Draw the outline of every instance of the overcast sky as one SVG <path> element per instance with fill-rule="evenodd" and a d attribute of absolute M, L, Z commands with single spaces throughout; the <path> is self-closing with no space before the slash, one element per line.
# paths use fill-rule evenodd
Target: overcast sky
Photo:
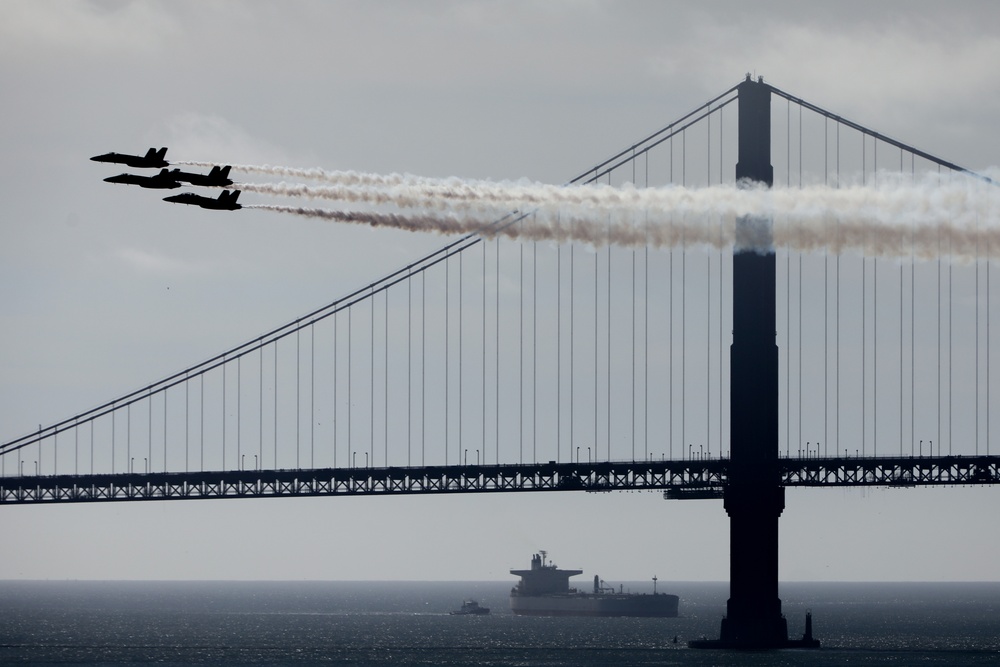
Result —
<path fill-rule="evenodd" d="M 442 245 L 443 238 L 342 226 L 257 211 L 224 214 L 161 204 L 147 191 L 101 183 L 116 170 L 86 159 L 106 151 L 143 152 L 149 146 L 169 146 L 168 158 L 497 179 L 523 178 L 558 184 L 754 73 L 786 91 L 970 169 L 987 169 L 1000 163 L 1000 34 L 1000 5 L 993 2 L 430 2 L 55 2 L 10 0 L 0 4 L 0 87 L 5 101 L 0 144 L 0 436 L 4 442 L 192 364 L 314 309 Z M 538 549 L 547 549 L 559 563 L 613 580 L 727 580 L 728 522 L 720 501 L 665 502 L 658 494 L 559 494 L 439 497 L 246 500 L 0 507 L 0 579 L 506 579 Z M 1000 577 L 997 489 L 791 490 L 781 524 L 782 580 L 995 580 Z"/>

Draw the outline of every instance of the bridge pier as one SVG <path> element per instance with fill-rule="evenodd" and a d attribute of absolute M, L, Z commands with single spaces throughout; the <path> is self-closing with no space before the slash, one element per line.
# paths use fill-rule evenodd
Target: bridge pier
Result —
<path fill-rule="evenodd" d="M 692 648 L 752 648 L 819 647 L 819 642 L 811 638 L 811 629 L 802 640 L 790 640 L 778 593 L 778 522 L 784 507 L 784 489 L 780 484 L 778 464 L 779 407 L 778 388 L 779 365 L 776 339 L 776 276 L 774 251 L 764 254 L 751 250 L 741 250 L 741 240 L 771 235 L 771 220 L 756 218 L 737 219 L 733 266 L 733 340 L 731 351 L 731 451 L 728 481 L 724 494 L 724 506 L 730 518 L 730 596 L 718 639 L 690 641 Z M 773 169 L 770 163 L 770 86 L 747 78 L 738 89 L 739 101 L 737 182 L 748 180 L 773 186 Z"/>

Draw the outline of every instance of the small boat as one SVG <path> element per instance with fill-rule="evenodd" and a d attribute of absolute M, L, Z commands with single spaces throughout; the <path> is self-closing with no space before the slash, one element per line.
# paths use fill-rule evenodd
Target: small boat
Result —
<path fill-rule="evenodd" d="M 463 602 L 460 609 L 449 612 L 452 615 L 484 615 L 490 613 L 490 609 L 479 605 L 477 601 L 469 599 L 464 601 Z"/>

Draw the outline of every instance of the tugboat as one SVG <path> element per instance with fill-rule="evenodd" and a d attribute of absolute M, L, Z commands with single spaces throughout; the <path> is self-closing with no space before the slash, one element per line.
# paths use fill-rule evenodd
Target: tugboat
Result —
<path fill-rule="evenodd" d="M 480 606 L 476 600 L 468 599 L 463 602 L 460 609 L 449 612 L 450 615 L 485 615 L 491 613 L 489 608 Z"/>

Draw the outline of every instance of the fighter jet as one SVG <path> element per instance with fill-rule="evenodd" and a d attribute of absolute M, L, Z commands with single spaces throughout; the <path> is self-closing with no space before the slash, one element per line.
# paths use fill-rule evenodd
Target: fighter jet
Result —
<path fill-rule="evenodd" d="M 120 163 L 135 168 L 162 168 L 170 165 L 165 159 L 165 155 L 167 148 L 163 147 L 157 151 L 151 147 L 144 156 L 137 156 L 121 154 L 113 152 L 89 158 L 93 161 L 103 162 Z"/>
<path fill-rule="evenodd" d="M 185 172 L 178 169 L 173 169 L 170 173 L 175 180 L 187 182 L 193 185 L 212 187 L 222 187 L 232 185 L 233 181 L 228 178 L 231 166 L 224 167 L 214 166 L 208 174 L 204 174 Z"/>
<path fill-rule="evenodd" d="M 144 188 L 169 189 L 173 189 L 181 187 L 181 183 L 174 177 L 173 173 L 163 168 L 159 173 L 153 176 L 144 176 L 126 173 L 110 177 L 104 179 L 105 182 L 138 185 Z"/>
<path fill-rule="evenodd" d="M 241 192 L 238 190 L 232 191 L 224 190 L 217 199 L 206 197 L 192 193 L 184 193 L 177 195 L 164 198 L 164 201 L 183 204 L 196 205 L 206 209 L 221 210 L 236 210 L 243 207 L 236 202 Z"/>

